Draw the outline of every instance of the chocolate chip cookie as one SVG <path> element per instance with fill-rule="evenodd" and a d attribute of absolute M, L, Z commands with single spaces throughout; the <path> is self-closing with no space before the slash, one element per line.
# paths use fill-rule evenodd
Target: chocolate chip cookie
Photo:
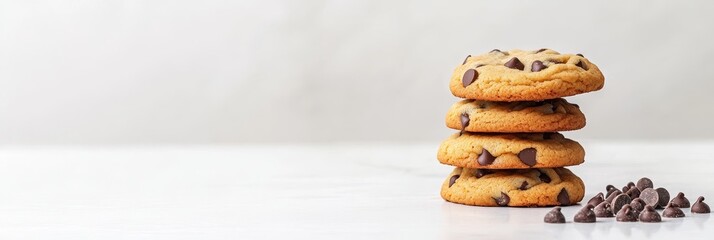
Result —
<path fill-rule="evenodd" d="M 476 56 L 468 56 L 461 65 L 456 68 L 450 80 L 450 90 L 456 96 L 462 98 L 495 101 L 536 101 L 564 97 L 599 90 L 604 86 L 604 77 L 598 67 L 580 54 L 561 54 L 553 50 L 543 49 L 532 51 L 513 50 L 509 51 L 501 51 L 496 49 L 488 53 Z"/>
<path fill-rule="evenodd" d="M 569 103 L 564 99 L 560 98 L 558 99 L 548 100 L 537 102 L 533 101 L 517 102 L 497 102 L 477 100 L 465 100 L 457 102 L 449 109 L 446 119 L 446 125 L 450 128 L 464 131 L 475 132 L 550 132 L 572 130 L 583 128 L 586 124 L 586 120 L 584 114 L 580 110 L 578 105 Z"/>
<path fill-rule="evenodd" d="M 504 206 L 523 207 L 540 206 L 571 205 L 581 201 L 584 195 L 584 185 L 581 179 L 575 175 L 570 170 L 563 168 L 525 169 L 515 170 L 493 170 L 462 168 L 455 168 L 442 185 L 441 194 L 442 198 L 450 202 L 480 206 Z"/>
<path fill-rule="evenodd" d="M 465 132 L 454 134 L 444 141 L 439 148 L 437 158 L 443 164 L 468 168 L 493 169 L 549 168 L 576 165 L 583 163 L 585 152 L 580 144 L 572 140 L 566 138 L 560 133 L 532 133 L 510 134 L 488 133 L 473 133 Z"/>

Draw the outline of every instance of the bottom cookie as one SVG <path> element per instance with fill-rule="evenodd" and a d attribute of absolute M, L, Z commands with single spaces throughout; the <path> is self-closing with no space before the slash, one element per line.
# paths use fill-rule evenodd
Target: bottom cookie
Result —
<path fill-rule="evenodd" d="M 565 205 L 571 205 L 581 201 L 584 195 L 584 184 L 581 179 L 566 168 L 515 169 L 501 170 L 455 168 L 442 185 L 441 195 L 446 201 L 468 205 L 485 206 L 501 206 L 526 207 Z"/>

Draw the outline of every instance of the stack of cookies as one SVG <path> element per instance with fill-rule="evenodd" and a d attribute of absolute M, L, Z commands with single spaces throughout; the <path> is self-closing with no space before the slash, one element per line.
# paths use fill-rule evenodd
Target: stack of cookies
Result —
<path fill-rule="evenodd" d="M 447 127 L 461 131 L 451 136 L 442 143 L 438 152 L 438 159 L 441 163 L 456 167 L 442 185 L 441 196 L 449 202 L 481 206 L 537 206 L 572 205 L 582 200 L 585 191 L 583 181 L 564 166 L 583 164 L 585 151 L 578 142 L 566 138 L 558 132 L 584 128 L 586 121 L 578 106 L 561 98 L 601 89 L 604 84 L 604 78 L 598 67 L 579 54 L 561 54 L 548 48 L 534 51 L 501 51 L 497 49 L 483 55 L 469 56 L 455 70 L 450 81 L 451 92 L 456 96 L 465 99 L 456 103 L 449 109 L 446 119 Z"/>

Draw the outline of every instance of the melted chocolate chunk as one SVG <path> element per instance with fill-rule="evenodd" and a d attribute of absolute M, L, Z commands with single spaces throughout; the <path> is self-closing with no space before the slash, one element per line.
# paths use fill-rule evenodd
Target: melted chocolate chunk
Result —
<path fill-rule="evenodd" d="M 509 68 L 521 70 L 524 70 L 524 64 L 516 57 L 514 57 L 503 65 Z"/>
<path fill-rule="evenodd" d="M 474 69 L 467 69 L 462 77 L 462 83 L 463 87 L 466 87 L 472 84 L 477 79 L 479 75 L 477 71 Z"/>
<path fill-rule="evenodd" d="M 566 189 L 562 188 L 557 197 L 558 201 L 560 205 L 570 205 L 570 200 L 569 195 Z"/>
<path fill-rule="evenodd" d="M 518 154 L 518 156 L 521 161 L 522 162 L 530 167 L 532 167 L 537 164 L 536 163 L 536 149 L 534 148 L 526 148 L 528 149 L 521 150 Z"/>
<path fill-rule="evenodd" d="M 510 197 L 506 194 L 502 192 L 501 191 L 501 196 L 497 198 L 494 198 L 494 201 L 495 199 L 497 205 L 502 206 L 507 206 L 510 201 Z"/>
<path fill-rule="evenodd" d="M 460 179 L 460 175 L 454 175 L 450 178 L 449 183 L 449 187 L 451 187 L 455 182 L 459 177 Z"/>
<path fill-rule="evenodd" d="M 479 154 L 478 160 L 477 158 L 479 164 L 484 166 L 492 164 L 495 160 L 496 159 L 490 152 L 485 149 L 484 148 L 480 156 Z"/>

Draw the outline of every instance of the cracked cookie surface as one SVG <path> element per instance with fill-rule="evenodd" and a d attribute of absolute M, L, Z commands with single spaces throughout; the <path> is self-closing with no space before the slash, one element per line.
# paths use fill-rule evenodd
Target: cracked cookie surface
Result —
<path fill-rule="evenodd" d="M 441 195 L 446 201 L 468 205 L 485 206 L 501 206 L 524 207 L 566 205 L 571 205 L 583 200 L 585 188 L 582 180 L 566 168 L 523 169 L 517 170 L 492 170 L 461 168 L 456 167 L 442 184 Z"/>
<path fill-rule="evenodd" d="M 494 50 L 488 53 L 476 56 L 468 56 L 461 65 L 455 69 L 450 81 L 450 89 L 453 95 L 462 98 L 495 101 L 536 101 L 559 98 L 599 90 L 604 86 L 604 77 L 598 67 L 580 54 L 561 54 L 548 48 L 532 51 L 515 50 L 507 51 Z"/>
<path fill-rule="evenodd" d="M 456 103 L 449 109 L 446 119 L 446 123 L 447 127 L 454 129 L 471 132 L 501 132 L 505 133 L 522 132 L 549 132 L 573 130 L 580 129 L 584 127 L 586 123 L 585 117 L 576 104 L 568 103 L 565 99 L 559 98 L 560 99 L 547 100 L 539 102 L 528 101 L 522 102 L 497 102 L 477 100 L 463 100 Z"/>
<path fill-rule="evenodd" d="M 583 163 L 585 154 L 583 147 L 577 142 L 566 138 L 560 133 L 528 133 L 510 134 L 488 133 L 473 133 L 465 132 L 455 134 L 446 139 L 439 147 L 437 158 L 440 163 L 460 167 L 490 169 L 513 169 L 558 167 L 576 165 Z"/>

